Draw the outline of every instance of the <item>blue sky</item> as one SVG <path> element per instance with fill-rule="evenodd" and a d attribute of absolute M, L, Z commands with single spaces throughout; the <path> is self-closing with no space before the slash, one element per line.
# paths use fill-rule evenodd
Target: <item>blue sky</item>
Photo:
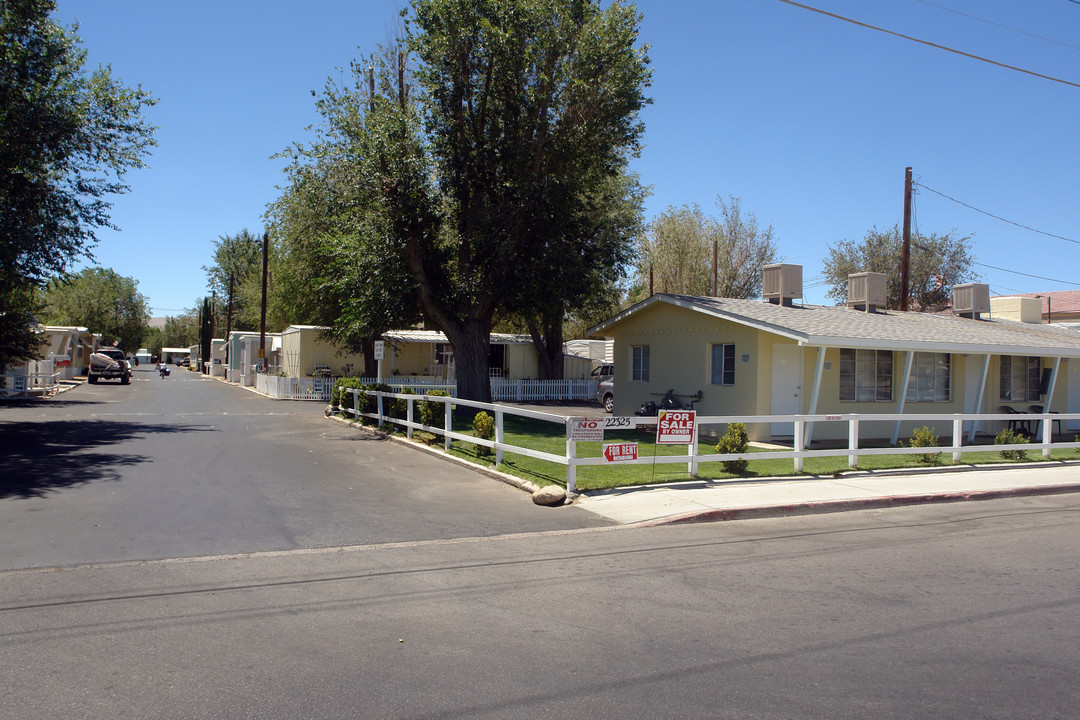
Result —
<path fill-rule="evenodd" d="M 645 147 L 634 167 L 653 190 L 645 209 L 649 219 L 671 205 L 696 203 L 713 215 L 717 196 L 738 196 L 763 225 L 772 223 L 784 260 L 804 265 L 805 301 L 824 304 L 826 287 L 814 287 L 829 245 L 902 222 L 904 168 L 911 165 L 917 182 L 986 212 L 1064 239 L 1021 229 L 923 190 L 915 199 L 915 221 L 920 232 L 972 234 L 977 268 L 994 295 L 1080 288 L 1080 87 L 1028 75 L 854 25 L 776 0 L 641 0 L 643 42 L 651 44 L 653 104 L 645 111 Z M 64 24 L 76 19 L 92 65 L 106 62 L 127 85 L 141 84 L 160 100 L 149 116 L 160 129 L 149 168 L 128 175 L 131 192 L 115 199 L 112 217 L 121 230 L 99 232 L 97 263 L 138 280 L 156 315 L 176 315 L 205 294 L 205 272 L 215 238 L 246 228 L 260 232 L 265 206 L 277 197 L 283 163 L 270 156 L 309 136 L 304 129 L 317 121 L 312 91 L 394 33 L 401 0 L 324 0 L 308 4 L 270 0 L 172 3 L 129 0 L 58 0 L 58 17 Z M 1080 83 L 1080 3 L 1069 0 L 809 0 L 805 5 L 1070 83 Z"/>

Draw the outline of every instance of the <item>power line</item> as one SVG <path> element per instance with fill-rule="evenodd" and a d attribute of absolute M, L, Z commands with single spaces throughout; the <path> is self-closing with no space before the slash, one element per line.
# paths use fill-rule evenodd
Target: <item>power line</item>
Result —
<path fill-rule="evenodd" d="M 790 0 L 778 0 L 781 2 L 862 27 L 878 31 L 914 42 L 1007 69 L 1074 87 L 1080 88 L 1080 83 L 1064 80 L 1000 62 L 952 48 L 865 23 L 843 16 Z M 1079 4 L 1080 0 L 1070 0 Z"/>
<path fill-rule="evenodd" d="M 1070 238 L 1038 230 L 1004 218 L 980 209 L 951 197 L 918 182 L 918 186 L 936 194 L 941 197 L 963 206 L 975 211 L 1011 225 L 1040 234 L 1046 236 L 1067 241 L 1073 243 L 1080 244 L 1080 241 Z"/>
<path fill-rule="evenodd" d="M 916 0 L 917 2 L 981 22 L 1014 32 L 1038 39 L 1075 49 L 1080 50 L 1080 46 L 1075 45 L 1043 36 L 989 20 L 931 2 L 927 0 Z"/>
<path fill-rule="evenodd" d="M 1030 274 L 1020 272 L 973 261 L 972 264 L 992 269 L 1009 273 L 1056 283 L 1080 287 L 1080 283 L 1061 280 Z"/>

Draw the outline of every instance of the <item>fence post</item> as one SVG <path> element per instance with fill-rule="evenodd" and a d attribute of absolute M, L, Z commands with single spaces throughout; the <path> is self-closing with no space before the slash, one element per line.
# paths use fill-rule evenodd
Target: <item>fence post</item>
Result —
<path fill-rule="evenodd" d="M 566 444 L 566 454 L 567 458 L 566 475 L 566 490 L 568 495 L 572 496 L 578 494 L 576 480 L 576 442 L 572 440 L 567 439 Z M 567 434 L 569 438 L 569 423 L 567 426 Z"/>
<path fill-rule="evenodd" d="M 688 468 L 689 475 L 692 477 L 697 477 L 698 455 L 698 441 L 699 425 L 695 420 L 691 441 L 688 447 L 688 453 L 689 457 Z"/>
<path fill-rule="evenodd" d="M 963 444 L 963 414 L 955 414 L 953 422 L 953 449 L 952 458 L 954 464 L 960 463 L 962 453 L 961 449 Z"/>
<path fill-rule="evenodd" d="M 495 409 L 495 440 L 498 445 L 504 443 L 504 412 L 500 409 Z M 495 454 L 495 459 L 496 465 L 502 464 L 503 460 L 503 451 L 501 447 L 496 447 Z"/>
<path fill-rule="evenodd" d="M 412 397 L 406 398 L 407 405 L 406 422 L 407 420 L 406 431 L 407 438 L 411 439 L 413 436 L 414 408 L 414 402 Z"/>
<path fill-rule="evenodd" d="M 452 440 L 449 433 L 452 431 L 452 405 L 449 397 L 444 399 L 444 444 L 445 450 L 449 452 L 451 448 Z"/>
<path fill-rule="evenodd" d="M 351 388 L 347 390 L 353 396 L 353 409 L 352 413 L 355 421 L 359 422 L 361 419 L 359 409 L 359 397 L 361 390 L 355 388 Z"/>
<path fill-rule="evenodd" d="M 857 453 L 859 442 L 859 419 L 854 415 L 849 418 L 849 452 L 848 459 L 850 468 L 858 468 L 858 453 Z"/>
<path fill-rule="evenodd" d="M 380 391 L 376 391 L 377 403 L 377 424 L 380 429 L 383 423 L 383 393 L 380 389 Z"/>
<path fill-rule="evenodd" d="M 793 437 L 794 443 L 794 450 L 797 454 L 803 450 L 803 437 L 805 421 L 797 418 L 794 423 Z M 803 472 L 803 457 L 796 456 L 794 459 L 794 472 Z"/>
<path fill-rule="evenodd" d="M 1044 459 L 1050 459 L 1051 455 L 1051 449 L 1048 444 L 1052 443 L 1052 422 L 1050 414 L 1045 411 L 1040 422 L 1040 426 L 1042 438 L 1041 442 L 1048 445 L 1042 451 L 1042 455 Z"/>

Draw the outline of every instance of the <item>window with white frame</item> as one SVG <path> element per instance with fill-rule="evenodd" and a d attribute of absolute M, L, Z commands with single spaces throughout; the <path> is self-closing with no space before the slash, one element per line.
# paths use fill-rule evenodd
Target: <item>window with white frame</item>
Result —
<path fill-rule="evenodd" d="M 951 398 L 951 359 L 948 353 L 923 353 L 915 353 L 912 363 L 905 400 L 909 402 L 949 402 Z"/>
<path fill-rule="evenodd" d="M 649 382 L 649 345 L 632 346 L 631 381 Z"/>
<path fill-rule="evenodd" d="M 1039 357 L 1009 356 L 1001 356 L 1000 361 L 1000 400 L 1012 402 L 1037 402 L 1040 398 L 1041 361 Z"/>
<path fill-rule="evenodd" d="M 893 351 L 853 349 L 840 349 L 840 385 L 839 398 L 841 402 L 887 402 L 893 399 Z"/>
<path fill-rule="evenodd" d="M 735 346 L 732 342 L 727 344 L 712 344 L 711 349 L 711 384 L 730 385 L 735 385 Z"/>

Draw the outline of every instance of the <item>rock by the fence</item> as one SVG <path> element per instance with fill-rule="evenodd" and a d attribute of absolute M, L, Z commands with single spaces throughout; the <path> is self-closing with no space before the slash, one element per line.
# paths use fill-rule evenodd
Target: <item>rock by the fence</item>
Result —
<path fill-rule="evenodd" d="M 566 493 L 564 488 L 554 485 L 549 485 L 538 490 L 532 494 L 532 499 L 535 504 L 547 506 L 555 506 L 562 505 L 565 501 L 566 497 Z"/>
<path fill-rule="evenodd" d="M 333 405 L 327 405 L 324 411 L 324 413 L 325 417 L 329 417 L 333 414 L 335 409 Z"/>

